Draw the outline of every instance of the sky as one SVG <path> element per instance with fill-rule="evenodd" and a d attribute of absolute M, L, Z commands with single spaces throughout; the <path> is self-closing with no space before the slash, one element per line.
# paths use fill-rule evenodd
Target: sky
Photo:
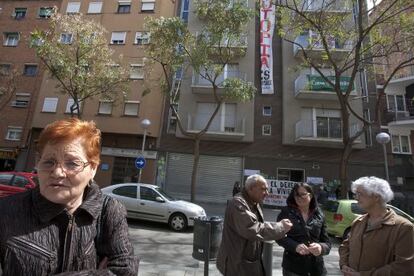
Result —
<path fill-rule="evenodd" d="M 372 0 L 367 0 L 368 5 L 368 9 L 372 8 L 373 4 Z M 377 3 L 375 4 L 377 4 L 383 0 L 378 0 L 376 1 Z"/>

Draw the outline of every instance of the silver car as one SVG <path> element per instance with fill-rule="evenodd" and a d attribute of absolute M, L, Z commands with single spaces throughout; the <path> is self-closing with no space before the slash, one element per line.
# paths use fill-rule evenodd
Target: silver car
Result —
<path fill-rule="evenodd" d="M 145 220 L 168 223 L 171 228 L 175 231 L 183 231 L 189 226 L 194 226 L 194 218 L 206 216 L 205 210 L 200 206 L 183 200 L 177 200 L 168 195 L 159 187 L 151 184 L 135 183 L 123 183 L 109 186 L 101 189 L 103 193 L 117 199 L 125 205 L 127 212 L 127 217 Z"/>

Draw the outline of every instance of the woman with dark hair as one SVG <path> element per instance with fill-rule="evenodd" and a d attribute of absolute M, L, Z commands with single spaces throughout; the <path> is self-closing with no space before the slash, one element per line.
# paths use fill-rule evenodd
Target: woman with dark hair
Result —
<path fill-rule="evenodd" d="M 285 249 L 282 264 L 284 276 L 295 276 L 299 275 L 314 276 L 327 275 L 322 255 L 326 255 L 330 253 L 331 245 L 326 230 L 325 218 L 322 212 L 318 207 L 318 204 L 312 189 L 307 183 L 301 183 L 294 186 L 287 199 L 287 206 L 283 208 L 276 221 L 284 219 L 289 219 L 293 225 L 286 237 L 276 242 Z"/>

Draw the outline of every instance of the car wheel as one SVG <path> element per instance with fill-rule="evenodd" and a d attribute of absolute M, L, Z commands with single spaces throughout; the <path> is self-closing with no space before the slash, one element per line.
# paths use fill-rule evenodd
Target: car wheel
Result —
<path fill-rule="evenodd" d="M 169 220 L 169 224 L 172 230 L 173 229 L 175 231 L 182 231 L 186 229 L 187 227 L 188 226 L 186 217 L 182 214 L 178 213 L 172 214 Z"/>
<path fill-rule="evenodd" d="M 347 228 L 344 232 L 343 236 L 343 240 L 347 239 L 349 237 L 351 228 Z"/>

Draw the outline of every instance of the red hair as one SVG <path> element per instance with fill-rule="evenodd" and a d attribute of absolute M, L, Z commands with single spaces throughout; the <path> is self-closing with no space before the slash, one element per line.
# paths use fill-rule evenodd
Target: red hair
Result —
<path fill-rule="evenodd" d="M 95 122 L 91 121 L 83 121 L 76 118 L 69 118 L 71 119 L 58 120 L 47 125 L 42 131 L 37 142 L 37 150 L 40 155 L 42 154 L 44 149 L 47 144 L 55 144 L 65 142 L 69 142 L 78 138 L 82 138 L 82 145 L 86 153 L 89 162 L 95 167 L 99 164 L 100 160 L 101 131 L 96 126 Z"/>

